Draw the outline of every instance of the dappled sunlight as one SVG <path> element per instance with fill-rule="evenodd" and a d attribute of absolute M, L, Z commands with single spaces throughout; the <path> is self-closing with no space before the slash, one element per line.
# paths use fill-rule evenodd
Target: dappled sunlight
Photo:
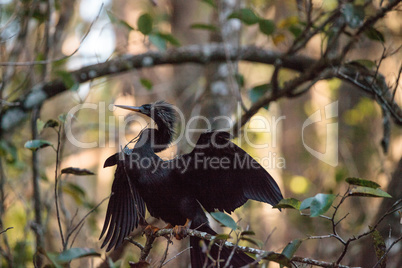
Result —
<path fill-rule="evenodd" d="M 309 182 L 308 179 L 302 176 L 293 176 L 290 181 L 289 186 L 290 190 L 294 193 L 297 194 L 302 194 L 307 192 L 309 186 Z"/>

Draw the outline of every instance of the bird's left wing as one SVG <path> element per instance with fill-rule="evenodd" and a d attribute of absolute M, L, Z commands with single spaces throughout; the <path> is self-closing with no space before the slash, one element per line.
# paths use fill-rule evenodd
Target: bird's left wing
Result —
<path fill-rule="evenodd" d="M 248 199 L 251 199 L 275 205 L 283 198 L 278 185 L 269 173 L 254 159 L 243 150 L 230 141 L 230 137 L 229 133 L 223 132 L 206 132 L 201 135 L 194 150 L 190 153 L 175 159 L 175 171 L 181 179 L 182 183 L 186 184 L 193 194 L 207 211 L 211 212 L 216 209 L 229 212 L 233 211 L 237 208 L 245 203 Z"/>
<path fill-rule="evenodd" d="M 137 227 L 141 217 L 144 217 L 145 213 L 145 206 L 143 201 L 135 187 L 129 181 L 129 177 L 126 173 L 125 163 L 124 160 L 119 160 L 119 154 L 114 154 L 105 161 L 104 167 L 112 166 L 117 164 L 117 168 L 115 172 L 115 177 L 112 186 L 112 190 L 107 209 L 104 225 L 99 239 L 101 239 L 106 232 L 106 237 L 102 244 L 102 248 L 109 243 L 106 251 L 110 251 L 114 246 L 117 247 L 122 244 L 125 237 L 129 235 L 132 230 Z"/>

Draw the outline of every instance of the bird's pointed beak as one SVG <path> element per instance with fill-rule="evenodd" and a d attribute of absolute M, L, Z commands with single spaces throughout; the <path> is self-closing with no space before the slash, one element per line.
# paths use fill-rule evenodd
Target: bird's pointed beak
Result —
<path fill-rule="evenodd" d="M 129 111 L 141 112 L 141 111 L 140 107 L 133 106 L 121 105 L 114 105 L 114 106 L 124 109 L 131 110 Z"/>

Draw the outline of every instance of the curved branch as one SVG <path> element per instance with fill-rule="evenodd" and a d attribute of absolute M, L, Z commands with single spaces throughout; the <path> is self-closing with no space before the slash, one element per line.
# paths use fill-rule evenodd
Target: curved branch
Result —
<path fill-rule="evenodd" d="M 0 234 L 2 234 L 8 231 L 9 230 L 15 228 L 13 227 L 9 227 L 4 230 L 0 231 Z"/>
<path fill-rule="evenodd" d="M 172 64 L 194 63 L 203 65 L 213 62 L 225 62 L 228 60 L 236 61 L 241 60 L 266 64 L 273 64 L 277 58 L 281 57 L 282 53 L 251 46 L 236 47 L 215 43 L 201 45 L 193 45 L 170 49 L 164 52 L 156 51 L 150 51 L 142 54 L 134 55 L 125 55 L 117 57 L 109 61 L 88 66 L 70 72 L 71 78 L 77 83 L 84 83 L 101 77 L 120 74 L 132 70 L 137 69 L 154 67 L 159 65 Z M 67 86 L 60 78 L 52 81 L 37 84 L 20 98 L 14 101 L 13 105 L 6 105 L 7 109 L 3 109 L 0 114 L 1 121 L 0 130 L 5 131 L 10 130 L 17 126 L 22 120 L 26 119 L 28 113 L 36 106 L 40 105 L 47 100 L 55 96 L 68 90 Z M 301 72 L 314 63 L 314 59 L 302 56 L 296 56 L 283 62 L 283 67 Z"/>
<path fill-rule="evenodd" d="M 216 43 L 201 45 L 193 45 L 170 49 L 164 52 L 152 51 L 136 55 L 124 55 L 102 63 L 92 65 L 70 72 L 71 78 L 77 83 L 84 83 L 100 77 L 119 74 L 130 70 L 153 67 L 158 65 L 192 63 L 204 65 L 213 62 L 226 62 L 227 60 L 240 61 L 246 61 L 273 65 L 277 59 L 283 57 L 283 53 L 252 46 L 234 47 Z M 68 90 L 67 85 L 60 79 L 38 84 L 37 84 L 19 99 L 16 100 L 13 105 L 2 110 L 0 114 L 1 121 L 0 130 L 5 131 L 11 130 L 27 117 L 27 114 L 36 106 L 40 105 L 47 100 L 55 96 Z M 249 110 L 243 117 L 243 125 L 246 119 L 257 113 L 258 109 L 273 101 L 292 93 L 300 85 L 304 82 L 313 80 L 325 70 L 330 65 L 333 71 L 339 67 L 339 63 L 335 62 L 329 62 L 324 59 L 318 61 L 308 57 L 297 55 L 284 59 L 281 66 L 302 73 L 300 76 L 292 80 L 273 97 L 269 96 L 262 98 L 252 106 Z M 388 107 L 392 107 L 393 111 L 391 114 L 398 125 L 402 125 L 402 111 L 392 98 L 392 94 L 383 97 Z M 351 73 L 359 74 L 360 70 L 352 70 L 349 68 L 347 73 Z M 331 77 L 338 76 L 334 73 Z M 338 77 L 342 79 L 347 80 L 347 78 Z"/>
<path fill-rule="evenodd" d="M 220 240 L 215 236 L 207 233 L 191 229 L 187 229 L 187 235 L 192 236 L 198 237 L 205 240 L 212 241 L 218 241 L 222 242 L 224 246 L 230 249 L 234 249 L 240 251 L 253 254 L 260 256 L 260 259 L 264 259 L 281 263 L 285 263 L 296 262 L 319 266 L 321 267 L 342 268 L 353 268 L 351 267 L 333 263 L 306 258 L 296 256 L 289 260 L 282 254 L 271 251 L 267 251 L 238 245 L 224 240 Z M 152 245 L 156 238 L 162 236 L 166 237 L 171 235 L 174 229 L 162 229 L 153 234 L 147 235 L 146 245 L 141 251 L 141 257 L 140 261 L 144 262 L 150 252 Z"/>

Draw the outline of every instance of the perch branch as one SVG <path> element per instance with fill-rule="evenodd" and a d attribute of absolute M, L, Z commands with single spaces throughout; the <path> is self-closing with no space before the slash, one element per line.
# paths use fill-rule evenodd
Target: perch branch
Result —
<path fill-rule="evenodd" d="M 187 231 L 187 235 L 197 237 L 205 240 L 212 241 L 218 241 L 222 242 L 224 246 L 230 249 L 234 249 L 237 251 L 254 254 L 258 256 L 262 256 L 262 259 L 277 258 L 283 257 L 282 255 L 271 251 L 267 251 L 250 247 L 242 246 L 226 241 L 219 240 L 216 236 L 203 232 L 197 230 L 189 229 Z M 147 235 L 147 239 L 145 247 L 142 249 L 140 261 L 145 261 L 150 252 L 152 245 L 157 237 L 165 236 L 169 236 L 173 233 L 173 229 L 162 229 L 154 234 Z M 342 265 L 323 261 L 320 261 L 308 258 L 304 258 L 295 256 L 289 261 L 314 265 L 322 267 L 343 268 L 353 268 L 351 267 Z"/>

